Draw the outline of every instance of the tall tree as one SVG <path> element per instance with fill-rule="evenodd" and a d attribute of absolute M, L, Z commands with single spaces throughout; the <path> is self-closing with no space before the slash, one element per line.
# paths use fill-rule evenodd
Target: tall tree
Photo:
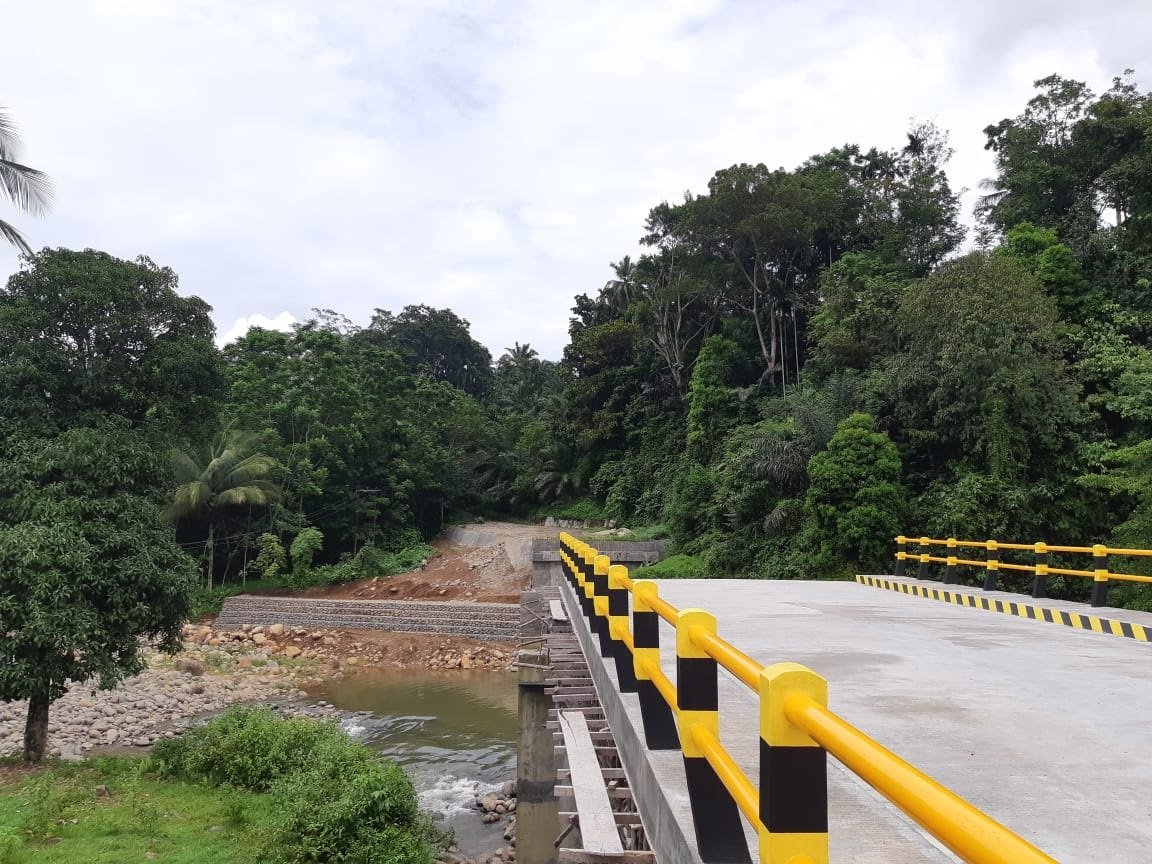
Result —
<path fill-rule="evenodd" d="M 160 521 L 157 491 L 167 474 L 159 457 L 162 441 L 119 423 L 94 428 L 71 429 L 50 437 L 19 437 L 0 443 L 0 634 L 0 700 L 28 699 L 23 758 L 38 762 L 45 753 L 50 704 L 64 694 L 69 685 L 95 680 L 104 689 L 144 669 L 143 652 L 148 641 L 167 652 L 180 650 L 180 626 L 189 612 L 196 565 L 175 545 Z"/>
<path fill-rule="evenodd" d="M 214 427 L 223 384 L 209 306 L 200 298 L 179 296 L 177 274 L 142 257 L 131 263 L 94 250 L 46 249 L 27 258 L 27 265 L 0 289 L 0 375 L 0 427 L 48 432 L 88 423 L 114 414 L 136 425 L 160 426 L 191 440 Z"/>
<path fill-rule="evenodd" d="M 0 106 L 0 190 L 7 199 L 20 210 L 34 216 L 43 215 L 51 205 L 54 191 L 52 181 L 45 173 L 22 164 L 21 141 L 18 129 L 12 117 L 4 108 Z M 27 255 L 32 255 L 32 249 L 19 231 L 8 222 L 0 219 L 0 235 Z"/>
<path fill-rule="evenodd" d="M 409 305 L 396 315 L 386 310 L 377 309 L 369 325 L 360 336 L 379 346 L 396 352 L 415 371 L 445 382 L 474 396 L 486 396 L 492 384 L 492 360 L 489 351 L 471 336 L 469 323 L 448 309 L 437 309 L 424 305 Z"/>

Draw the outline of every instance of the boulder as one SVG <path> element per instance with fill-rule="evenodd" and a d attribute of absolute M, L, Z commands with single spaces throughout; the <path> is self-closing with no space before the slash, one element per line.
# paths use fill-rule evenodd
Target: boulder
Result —
<path fill-rule="evenodd" d="M 174 664 L 174 669 L 188 674 L 194 676 L 199 676 L 204 674 L 204 665 L 200 661 L 189 658 L 178 658 Z"/>
<path fill-rule="evenodd" d="M 267 632 L 274 637 L 279 637 L 284 634 L 285 628 L 283 624 L 276 623 L 268 627 Z"/>

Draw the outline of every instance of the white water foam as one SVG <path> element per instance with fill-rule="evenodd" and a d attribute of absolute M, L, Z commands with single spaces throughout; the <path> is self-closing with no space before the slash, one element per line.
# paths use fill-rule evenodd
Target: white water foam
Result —
<path fill-rule="evenodd" d="M 358 724 L 350 720 L 346 719 L 341 721 L 341 727 L 346 734 L 355 739 L 363 736 L 367 728 L 366 726 Z"/>
<path fill-rule="evenodd" d="M 481 782 L 474 779 L 457 777 L 452 775 L 445 775 L 437 778 L 431 786 L 418 793 L 421 808 L 434 814 L 445 818 L 475 809 L 475 798 L 495 792 L 501 788 L 501 784 L 493 784 Z"/>

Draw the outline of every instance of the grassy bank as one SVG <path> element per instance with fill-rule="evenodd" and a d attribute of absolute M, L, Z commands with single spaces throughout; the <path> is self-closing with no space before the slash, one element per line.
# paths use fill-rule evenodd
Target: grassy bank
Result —
<path fill-rule="evenodd" d="M 157 744 L 151 757 L 121 757 L 55 764 L 31 771 L 14 762 L 0 765 L 0 864 L 134 863 L 154 860 L 179 864 L 305 864 L 318 861 L 345 861 L 360 864 L 430 864 L 450 841 L 419 811 L 413 786 L 401 768 L 348 738 L 335 724 L 280 716 L 267 709 L 232 709 L 204 726 Z"/>
<path fill-rule="evenodd" d="M 156 860 L 178 864 L 248 864 L 259 860 L 252 839 L 253 831 L 268 830 L 271 808 L 270 797 L 231 788 L 211 788 L 198 784 L 162 779 L 148 772 L 148 758 L 118 757 L 52 765 L 34 774 L 17 773 L 15 764 L 0 765 L 0 864 L 105 864 Z"/>

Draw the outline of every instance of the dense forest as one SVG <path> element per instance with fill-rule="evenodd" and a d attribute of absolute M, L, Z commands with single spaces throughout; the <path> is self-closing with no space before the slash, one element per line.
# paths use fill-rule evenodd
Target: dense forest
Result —
<path fill-rule="evenodd" d="M 563 359 L 552 363 L 519 343 L 494 360 L 453 311 L 418 305 L 376 313 L 364 327 L 324 309 L 289 334 L 257 329 L 219 350 L 206 303 L 177 293 L 177 274 L 144 258 L 126 262 L 100 252 L 51 249 L 28 255 L 0 293 L 0 537 L 0 567 L 21 548 L 69 558 L 78 580 L 113 549 L 138 548 L 140 571 L 180 572 L 207 588 L 259 578 L 299 584 L 398 570 L 427 554 L 423 543 L 451 520 L 478 515 L 604 517 L 671 537 L 678 573 L 810 579 L 890 567 L 894 534 L 1152 545 L 1152 94 L 1139 92 L 1127 74 L 1101 95 L 1058 75 L 1042 80 L 1021 113 L 984 129 L 996 168 L 979 197 L 974 237 L 962 225 L 958 193 L 948 181 L 948 135 L 931 124 L 916 124 L 898 150 L 846 143 L 788 169 L 741 163 L 715 172 L 706 189 L 655 205 L 637 231 L 644 253 L 612 263 L 605 286 L 576 298 Z M 140 541 L 167 534 L 186 554 Z"/>

